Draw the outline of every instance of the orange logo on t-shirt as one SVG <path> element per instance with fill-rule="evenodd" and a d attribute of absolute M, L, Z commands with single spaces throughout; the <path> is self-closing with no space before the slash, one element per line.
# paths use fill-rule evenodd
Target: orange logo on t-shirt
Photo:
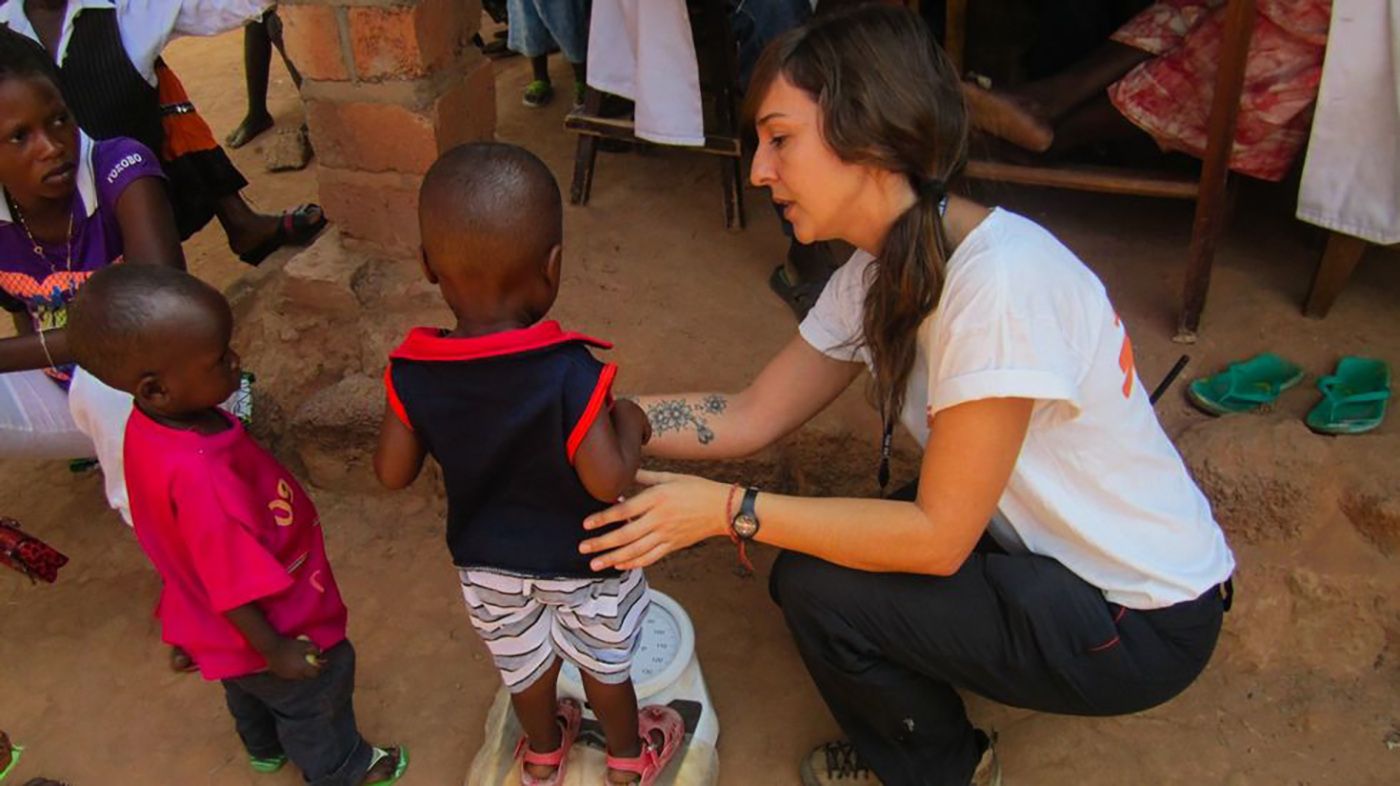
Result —
<path fill-rule="evenodd" d="M 285 479 L 278 479 L 277 494 L 279 498 L 268 503 L 267 507 L 273 513 L 274 521 L 278 527 L 291 527 L 294 522 L 294 515 L 292 506 L 293 494 L 292 489 Z"/>
<path fill-rule="evenodd" d="M 1119 355 L 1119 366 L 1125 375 L 1122 387 L 1122 393 L 1125 398 L 1129 398 L 1132 392 L 1134 371 L 1134 357 L 1131 342 L 1124 327 L 1123 339 Z M 1121 321 L 1115 312 L 1114 322 L 1115 326 L 1121 326 Z"/>

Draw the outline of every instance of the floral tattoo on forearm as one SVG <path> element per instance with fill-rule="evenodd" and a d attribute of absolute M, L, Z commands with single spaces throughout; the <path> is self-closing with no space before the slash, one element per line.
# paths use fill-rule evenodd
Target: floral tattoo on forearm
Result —
<path fill-rule="evenodd" d="M 715 394 L 710 394 L 694 402 L 683 399 L 672 399 L 657 401 L 646 408 L 646 413 L 654 434 L 659 435 L 674 431 L 678 432 L 693 428 L 700 444 L 709 445 L 715 438 L 715 432 L 709 427 L 707 417 L 721 414 L 727 409 L 728 403 L 726 396 Z"/>

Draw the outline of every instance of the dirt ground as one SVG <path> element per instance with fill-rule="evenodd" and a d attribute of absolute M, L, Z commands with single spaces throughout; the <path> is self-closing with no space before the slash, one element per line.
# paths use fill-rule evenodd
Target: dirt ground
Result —
<path fill-rule="evenodd" d="M 1184 403 L 1179 382 L 1157 409 L 1214 502 L 1239 559 L 1238 596 L 1214 660 L 1197 683 L 1172 703 L 1128 718 L 1092 719 L 1041 715 L 968 698 L 974 721 L 997 732 L 1009 784 L 1393 784 L 1400 769 L 1400 471 L 1400 419 L 1393 415 L 1374 436 L 1330 439 L 1307 433 L 1299 421 L 1316 399 L 1311 379 L 1268 414 L 1210 420 Z M 295 775 L 254 776 L 247 767 L 216 686 L 169 672 L 151 612 L 158 583 L 129 532 L 103 504 L 97 474 L 72 475 L 63 463 L 0 462 L 2 508 L 73 558 L 55 586 L 32 586 L 8 571 L 0 577 L 0 726 L 28 748 L 14 781 L 42 773 L 85 784 L 294 784 Z M 749 228 L 724 231 L 717 166 L 709 157 L 652 152 L 601 156 L 590 206 L 566 209 L 567 273 L 555 318 L 614 341 L 624 390 L 727 389 L 740 384 L 794 333 L 791 315 L 763 284 L 786 247 L 761 191 L 747 191 Z M 1100 274 L 1131 330 L 1144 383 L 1153 386 L 1184 350 L 1192 357 L 1185 379 L 1264 350 L 1282 351 L 1317 377 L 1347 353 L 1400 362 L 1400 254 L 1373 250 L 1324 322 L 1298 315 L 1322 237 L 1291 218 L 1290 189 L 1246 183 L 1220 252 L 1200 342 L 1188 348 L 1170 342 L 1190 220 L 1188 204 L 1004 188 L 982 190 L 981 198 L 1041 220 Z M 400 497 L 357 492 L 354 474 L 315 492 L 360 655 L 356 705 L 362 729 L 372 741 L 406 743 L 414 754 L 406 784 L 458 784 L 478 746 L 497 679 L 467 621 L 441 539 L 440 498 L 426 482 Z M 838 732 L 803 671 L 762 580 L 773 554 L 760 548 L 758 579 L 736 578 L 728 544 L 711 543 L 678 555 L 650 571 L 652 583 L 684 603 L 696 626 L 699 655 L 720 720 L 722 784 L 795 784 L 798 758 Z M 871 493 L 878 427 L 856 387 L 785 447 L 752 463 L 704 469 L 716 477 L 777 477 L 782 485 L 817 494 Z M 265 322 L 239 328 L 247 365 L 267 379 L 258 406 L 275 424 L 293 421 L 302 396 L 347 374 L 363 380 L 382 368 L 382 355 L 348 359 L 314 330 L 317 315 L 273 313 L 255 298 L 239 312 Z M 240 37 L 235 34 L 174 44 L 168 57 L 219 134 L 233 128 L 243 111 Z M 533 112 L 518 104 L 528 65 L 518 58 L 498 63 L 498 136 L 540 153 L 567 189 L 574 139 L 561 130 L 563 105 Z M 233 156 L 253 182 L 246 193 L 267 211 L 316 197 L 313 173 L 265 174 L 256 142 Z M 228 252 L 220 229 L 212 226 L 186 246 L 192 270 L 221 286 L 232 286 L 249 271 Z M 441 308 L 365 313 L 361 328 L 385 344 L 410 326 L 442 320 Z M 279 64 L 270 102 L 280 128 L 296 127 L 302 110 Z M 273 443 L 294 466 L 312 466 L 292 431 Z M 380 263 L 381 289 L 413 277 L 403 263 Z M 277 277 L 285 256 L 257 274 L 261 287 Z M 360 339 L 344 325 L 332 328 L 349 345 Z M 567 69 L 555 62 L 555 80 L 567 86 Z"/>

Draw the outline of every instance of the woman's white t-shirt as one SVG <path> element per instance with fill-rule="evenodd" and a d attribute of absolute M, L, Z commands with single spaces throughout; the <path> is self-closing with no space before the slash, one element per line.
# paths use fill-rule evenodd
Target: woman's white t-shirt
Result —
<path fill-rule="evenodd" d="M 940 410 L 983 398 L 1014 397 L 1035 399 L 1030 426 L 989 531 L 1010 552 L 1028 551 L 1056 559 L 1086 581 L 1103 590 L 1108 601 L 1139 609 L 1159 608 L 1195 598 L 1232 575 L 1235 560 L 1204 498 L 1157 420 L 1133 364 L 1131 343 L 1098 278 L 1068 249 L 1034 221 L 997 208 L 953 252 L 938 307 L 922 324 L 901 420 L 922 446 L 928 440 L 928 420 Z M 798 330 L 806 341 L 825 355 L 845 361 L 871 362 L 862 342 L 862 314 L 874 258 L 859 251 L 834 275 Z"/>

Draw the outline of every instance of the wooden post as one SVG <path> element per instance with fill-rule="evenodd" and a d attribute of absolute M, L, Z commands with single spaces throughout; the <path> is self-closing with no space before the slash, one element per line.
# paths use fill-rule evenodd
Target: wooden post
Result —
<path fill-rule="evenodd" d="M 966 0 L 946 0 L 946 14 L 944 48 L 955 67 L 957 75 L 962 76 L 964 64 L 966 33 Z"/>
<path fill-rule="evenodd" d="M 1329 233 L 1326 246 L 1318 265 L 1303 312 L 1306 316 L 1320 319 L 1326 316 L 1339 293 L 1344 287 L 1369 244 L 1363 239 L 1334 231 Z"/>
<path fill-rule="evenodd" d="M 1255 12 L 1255 0 L 1229 0 L 1223 31 L 1220 58 L 1208 128 L 1208 141 L 1205 153 L 1190 246 L 1176 341 L 1180 343 L 1194 343 L 1205 303 L 1216 245 L 1222 230 L 1227 201 L 1225 190 L 1250 40 L 1252 35 Z"/>

